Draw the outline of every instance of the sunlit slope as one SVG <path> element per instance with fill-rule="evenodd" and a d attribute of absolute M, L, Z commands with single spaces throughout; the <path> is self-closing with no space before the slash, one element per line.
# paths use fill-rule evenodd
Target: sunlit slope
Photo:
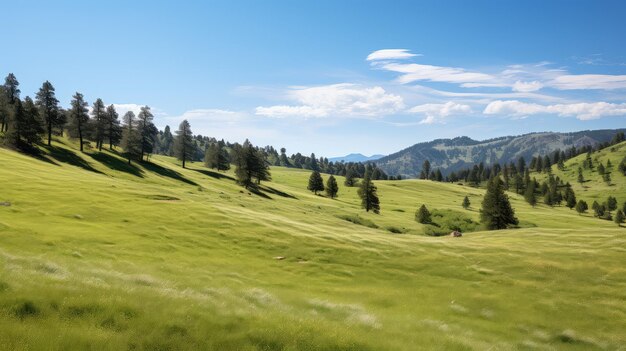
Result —
<path fill-rule="evenodd" d="M 355 188 L 340 187 L 339 198 L 332 200 L 306 192 L 308 171 L 272 168 L 273 181 L 264 184 L 261 194 L 250 193 L 235 184 L 231 172 L 220 174 L 195 163 L 184 171 L 174 159 L 154 156 L 152 166 L 129 166 L 116 153 L 76 152 L 72 144 L 62 139 L 47 161 L 0 149 L 0 202 L 8 201 L 12 206 L 0 206 L 0 349 L 127 349 L 150 350 L 203 349 L 230 350 L 319 350 L 512 349 L 617 349 L 626 342 L 626 230 L 564 208 L 529 207 L 516 195 L 510 195 L 524 229 L 470 233 L 461 238 L 423 236 L 423 227 L 412 219 L 416 208 L 424 202 L 431 209 L 454 209 L 477 219 L 482 190 L 426 181 L 376 181 L 381 199 L 382 215 L 367 214 L 360 209 Z M 337 217 L 356 214 L 377 224 L 378 229 L 357 225 Z M 460 205 L 464 196 L 469 194 L 473 207 L 467 212 Z M 391 234 L 386 228 L 392 226 L 406 229 L 406 234 Z"/>
<path fill-rule="evenodd" d="M 559 176 L 565 182 L 569 182 L 574 190 L 577 197 L 586 201 L 591 205 L 592 201 L 604 202 L 609 195 L 613 196 L 617 198 L 620 206 L 626 201 L 626 177 L 619 172 L 618 167 L 619 163 L 626 157 L 626 141 L 590 154 L 594 165 L 593 169 L 587 169 L 582 166 L 588 154 L 582 154 L 566 161 L 564 170 L 559 170 L 556 165 L 552 165 L 552 172 L 555 176 Z M 598 172 L 598 164 L 601 162 L 605 167 L 610 159 L 612 166 L 605 171 L 610 173 L 611 179 L 610 185 L 604 181 L 603 175 Z M 578 168 L 582 168 L 583 172 L 584 182 L 579 184 L 578 179 Z M 538 180 L 542 180 L 546 178 L 546 173 L 533 173 L 530 176 L 535 176 Z"/>

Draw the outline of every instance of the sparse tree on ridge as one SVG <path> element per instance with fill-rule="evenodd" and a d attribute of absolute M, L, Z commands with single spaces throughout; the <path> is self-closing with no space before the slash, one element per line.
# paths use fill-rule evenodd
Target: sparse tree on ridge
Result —
<path fill-rule="evenodd" d="M 578 175 L 577 180 L 580 184 L 584 183 L 585 179 L 584 180 L 583 172 L 581 167 L 579 167 L 578 170 Z"/>
<path fill-rule="evenodd" d="M 156 128 L 152 122 L 154 117 L 149 106 L 145 106 L 140 108 L 140 112 L 138 115 L 138 129 L 141 140 L 141 146 L 140 159 L 143 161 L 144 154 L 152 152 L 154 137 L 157 132 Z"/>
<path fill-rule="evenodd" d="M 99 151 L 103 150 L 102 149 L 102 145 L 104 141 L 105 133 L 107 126 L 107 120 L 106 109 L 104 103 L 99 97 L 93 104 L 91 112 L 92 116 L 93 126 L 93 136 L 96 142 L 96 146 Z"/>
<path fill-rule="evenodd" d="M 416 211 L 415 218 L 416 221 L 422 224 L 428 224 L 432 221 L 430 212 L 424 204 L 422 204 L 420 208 Z"/>
<path fill-rule="evenodd" d="M 512 225 L 517 225 L 518 221 L 512 208 L 507 195 L 504 192 L 502 181 L 498 178 L 494 178 L 489 181 L 486 192 L 483 199 L 481 213 L 480 212 L 481 221 L 488 230 L 500 229 L 504 229 Z"/>
<path fill-rule="evenodd" d="M 377 214 L 380 212 L 380 202 L 377 193 L 377 189 L 373 182 L 372 183 L 370 172 L 366 172 L 364 177 L 358 190 L 358 194 L 362 201 L 362 208 L 366 209 L 366 212 L 372 211 Z"/>
<path fill-rule="evenodd" d="M 338 189 L 338 185 L 336 179 L 333 175 L 330 175 L 327 181 L 326 186 L 326 194 L 333 200 L 336 196 L 337 198 Z"/>
<path fill-rule="evenodd" d="M 128 164 L 131 164 L 131 159 L 140 157 L 141 153 L 141 138 L 138 129 L 136 128 L 136 124 L 135 115 L 132 111 L 128 111 L 123 117 L 124 123 L 122 137 L 122 147 L 127 156 Z"/>
<path fill-rule="evenodd" d="M 107 129 L 106 134 L 109 140 L 109 149 L 112 150 L 114 145 L 118 145 L 122 137 L 122 129 L 120 125 L 119 116 L 116 110 L 114 105 L 109 105 L 106 110 L 106 115 Z"/>
<path fill-rule="evenodd" d="M 187 120 L 183 120 L 180 124 L 175 136 L 174 141 L 174 148 L 177 159 L 182 161 L 182 167 L 185 169 L 186 161 L 192 159 L 194 150 L 193 135 L 189 122 Z"/>
<path fill-rule="evenodd" d="M 39 108 L 41 116 L 42 117 L 46 127 L 47 137 L 47 145 L 51 146 L 51 139 L 54 128 L 62 127 L 65 122 L 59 106 L 59 101 L 55 95 L 55 89 L 49 81 L 43 83 L 36 96 L 36 103 Z"/>
<path fill-rule="evenodd" d="M 431 166 L 429 160 L 425 160 L 422 166 L 423 178 L 421 177 L 423 179 L 429 179 L 430 173 L 430 168 Z"/>
<path fill-rule="evenodd" d="M 317 171 L 313 171 L 310 176 L 308 183 L 307 189 L 317 195 L 318 191 L 324 191 L 324 185 L 323 180 L 320 173 Z"/>
<path fill-rule="evenodd" d="M 71 101 L 70 120 L 70 129 L 69 127 L 70 136 L 78 137 L 80 145 L 80 151 L 83 152 L 83 148 L 85 133 L 86 126 L 89 121 L 88 108 L 88 104 L 81 93 L 76 92 L 73 97 L 73 100 Z"/>

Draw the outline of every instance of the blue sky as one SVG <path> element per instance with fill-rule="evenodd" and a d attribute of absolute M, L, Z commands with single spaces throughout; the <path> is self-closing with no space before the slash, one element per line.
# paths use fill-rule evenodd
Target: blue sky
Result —
<path fill-rule="evenodd" d="M 478 139 L 540 131 L 565 131 L 624 127 L 626 123 L 626 1 L 181 1 L 108 1 L 104 2 L 36 1 L 14 1 L 3 4 L 3 49 L 0 55 L 0 74 L 16 73 L 24 96 L 33 95 L 45 79 L 54 83 L 59 99 L 67 106 L 74 91 L 82 92 L 90 103 L 99 97 L 122 112 L 145 104 L 154 108 L 157 126 L 177 126 L 184 117 L 190 121 L 194 132 L 238 142 L 248 138 L 254 143 L 332 157 L 353 152 L 387 154 L 421 141 L 465 135 Z"/>

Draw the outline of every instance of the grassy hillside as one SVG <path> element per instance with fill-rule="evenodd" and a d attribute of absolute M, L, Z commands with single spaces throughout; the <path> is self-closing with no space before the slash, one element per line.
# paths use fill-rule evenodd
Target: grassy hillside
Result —
<path fill-rule="evenodd" d="M 477 221 L 482 189 L 419 180 L 377 181 L 382 209 L 381 216 L 361 211 L 355 189 L 340 186 L 339 199 L 332 200 L 306 192 L 308 171 L 272 168 L 273 181 L 264 184 L 261 194 L 249 193 L 235 184 L 231 173 L 216 173 L 194 163 L 183 171 L 173 159 L 155 156 L 149 165 L 129 166 L 114 152 L 77 154 L 73 145 L 63 139 L 39 159 L 0 149 L 0 201 L 10 202 L 10 206 L 0 206 L 0 348 L 10 350 L 54 350 L 77 349 L 108 350 L 174 350 L 197 349 L 232 350 L 450 350 L 521 349 L 616 350 L 626 344 L 626 230 L 564 208 L 530 207 L 519 196 L 511 195 L 514 208 L 524 228 L 492 232 L 473 232 L 460 238 L 424 236 L 424 227 L 413 220 L 415 209 L 424 202 L 432 209 L 458 211 Z M 376 229 L 350 222 L 356 216 L 375 224 Z M 466 211 L 460 205 L 464 196 L 469 194 L 473 207 Z M 401 229 L 404 234 L 393 234 L 389 228 Z"/>
<path fill-rule="evenodd" d="M 609 195 L 616 197 L 620 207 L 626 200 L 626 177 L 618 171 L 618 165 L 626 156 L 626 142 L 625 142 L 591 153 L 594 169 L 585 169 L 582 164 L 586 158 L 586 154 L 579 155 L 565 162 L 565 167 L 563 171 L 559 170 L 556 165 L 553 165 L 552 172 L 555 176 L 559 176 L 565 182 L 570 182 L 574 190 L 577 197 L 586 201 L 591 205 L 592 201 L 604 202 Z M 605 167 L 609 159 L 613 167 L 606 170 L 611 173 L 611 183 L 607 184 L 603 179 L 602 175 L 598 173 L 597 168 L 600 161 Z M 578 167 L 583 168 L 583 175 L 585 180 L 582 184 L 578 182 Z M 542 173 L 530 173 L 539 180 L 546 179 L 546 174 Z"/>

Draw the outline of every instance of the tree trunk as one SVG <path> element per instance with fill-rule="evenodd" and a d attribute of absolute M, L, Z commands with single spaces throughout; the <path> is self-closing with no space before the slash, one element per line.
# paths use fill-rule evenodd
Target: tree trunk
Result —
<path fill-rule="evenodd" d="M 52 126 L 52 122 L 50 118 L 49 117 L 48 126 L 48 146 L 51 146 L 51 140 Z"/>
<path fill-rule="evenodd" d="M 79 137 L 80 147 L 80 151 L 83 152 L 83 144 L 82 129 L 80 123 L 79 123 L 78 127 Z"/>

